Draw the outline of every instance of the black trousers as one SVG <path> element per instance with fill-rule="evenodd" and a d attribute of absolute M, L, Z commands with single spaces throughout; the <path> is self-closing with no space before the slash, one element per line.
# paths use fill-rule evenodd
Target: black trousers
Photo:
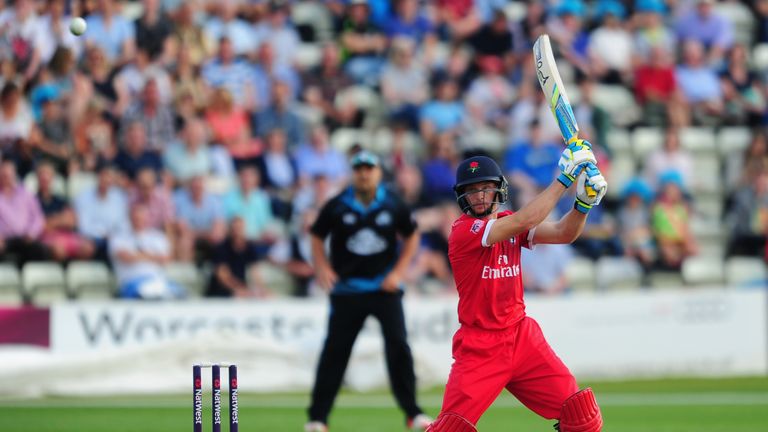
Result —
<path fill-rule="evenodd" d="M 373 292 L 372 293 L 345 295 L 331 295 L 331 313 L 329 319 L 327 335 L 318 364 L 309 413 L 310 420 L 328 423 L 328 417 L 342 382 L 354 342 L 368 316 L 373 315 L 380 323 L 383 335 L 386 360 L 391 388 L 398 404 L 409 419 L 423 412 L 416 403 L 416 382 L 411 351 L 408 344 L 402 302 L 402 293 Z"/>

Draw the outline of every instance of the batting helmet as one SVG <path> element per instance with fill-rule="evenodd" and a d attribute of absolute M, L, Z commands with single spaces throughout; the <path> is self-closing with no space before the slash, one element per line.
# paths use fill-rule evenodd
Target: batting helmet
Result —
<path fill-rule="evenodd" d="M 483 217 L 491 214 L 494 210 L 493 206 L 489 207 L 483 214 L 476 214 L 473 210 L 467 199 L 464 190 L 465 186 L 476 183 L 490 181 L 497 182 L 497 187 L 494 202 L 500 205 L 506 202 L 508 198 L 508 183 L 497 163 L 491 158 L 484 156 L 474 156 L 463 161 L 458 165 L 456 173 L 456 182 L 454 189 L 458 203 L 463 212 L 468 213 L 476 217 Z"/>

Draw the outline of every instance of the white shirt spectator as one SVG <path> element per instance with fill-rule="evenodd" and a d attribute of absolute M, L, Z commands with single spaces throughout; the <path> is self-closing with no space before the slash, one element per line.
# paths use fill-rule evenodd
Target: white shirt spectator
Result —
<path fill-rule="evenodd" d="M 170 243 L 162 232 L 152 229 L 147 229 L 140 232 L 129 231 L 111 237 L 109 244 L 109 251 L 113 264 L 118 284 L 122 285 L 143 278 L 153 278 L 165 279 L 164 267 L 152 261 L 138 261 L 131 263 L 122 262 L 116 255 L 120 251 L 133 253 L 144 252 L 155 255 L 170 255 Z"/>

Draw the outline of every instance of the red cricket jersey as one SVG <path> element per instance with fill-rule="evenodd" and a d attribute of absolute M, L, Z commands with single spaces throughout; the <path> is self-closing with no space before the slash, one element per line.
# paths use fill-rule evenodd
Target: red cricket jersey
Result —
<path fill-rule="evenodd" d="M 459 297 L 458 316 L 461 324 L 489 330 L 505 329 L 521 320 L 525 315 L 525 310 L 521 269 L 521 247 L 533 248 L 531 242 L 535 229 L 521 233 L 507 241 L 501 241 L 489 246 L 485 243 L 491 226 L 497 219 L 479 219 L 464 214 L 454 222 L 448 241 L 449 256 Z M 511 215 L 511 210 L 498 213 L 498 219 Z"/>

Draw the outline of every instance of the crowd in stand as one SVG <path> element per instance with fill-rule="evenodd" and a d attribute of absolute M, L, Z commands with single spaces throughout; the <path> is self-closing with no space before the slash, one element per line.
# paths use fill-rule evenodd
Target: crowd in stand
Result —
<path fill-rule="evenodd" d="M 613 191 L 605 205 L 592 209 L 584 235 L 571 246 L 545 246 L 523 257 L 529 290 L 556 293 L 569 289 L 565 269 L 571 257 L 627 256 L 639 262 L 645 271 L 679 271 L 684 259 L 704 252 L 693 228 L 701 217 L 697 201 L 714 198 L 726 211 L 712 214 L 715 227 L 726 231 L 722 254 L 768 258 L 768 166 L 766 73 L 749 61 L 755 47 L 768 41 L 768 0 L 744 3 L 685 0 L 507 2 L 503 0 L 263 0 L 141 0 L 6 0 L 0 19 L 0 253 L 20 266 L 33 260 L 102 260 L 114 269 L 123 296 L 181 295 L 184 288 L 163 278 L 163 265 L 182 260 L 210 270 L 209 295 L 263 296 L 275 291 L 250 269 L 257 263 L 266 263 L 292 276 L 295 296 L 315 294 L 307 231 L 320 206 L 347 184 L 349 154 L 365 147 L 382 155 L 389 182 L 416 211 L 424 237 L 407 283 L 425 292 L 453 290 L 445 239 L 458 212 L 452 187 L 457 163 L 468 155 L 489 154 L 501 163 L 511 184 L 512 208 L 519 206 L 552 181 L 563 142 L 534 76 L 531 46 L 539 34 L 550 33 L 583 136 L 592 142 Z M 745 148 L 717 149 L 716 171 L 703 170 L 704 150 L 681 144 L 681 134 L 694 127 L 716 131 L 728 127 L 748 127 L 750 144 Z M 598 92 L 618 88 L 632 95 L 639 115 L 631 120 L 599 103 Z M 618 129 L 630 133 L 645 127 L 663 131 L 648 152 L 610 139 Z M 722 6 L 748 12 L 754 32 L 745 35 Z M 84 16 L 88 31 L 78 38 L 68 31 L 70 16 Z M 630 159 L 637 173 L 622 172 Z M 559 211 L 570 209 L 570 195 Z"/>

